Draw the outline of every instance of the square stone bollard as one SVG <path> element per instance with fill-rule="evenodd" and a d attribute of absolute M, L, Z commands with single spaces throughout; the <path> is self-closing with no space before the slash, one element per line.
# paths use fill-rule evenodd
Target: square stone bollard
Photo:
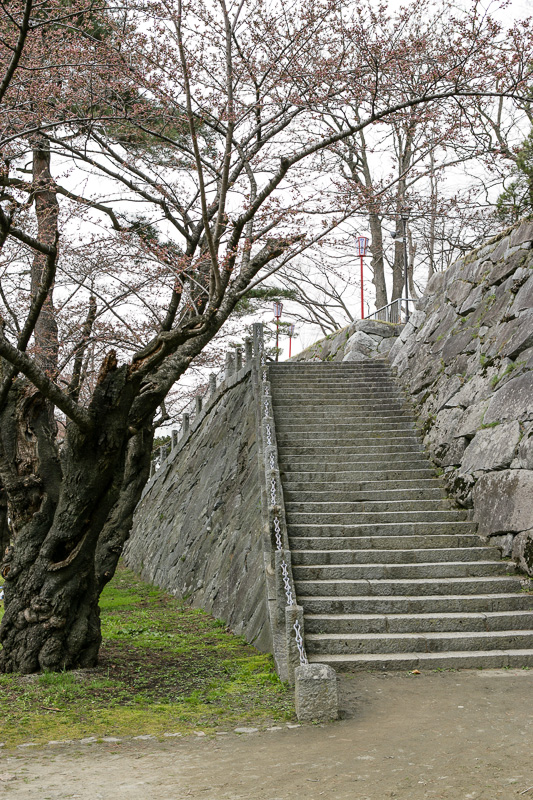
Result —
<path fill-rule="evenodd" d="M 335 670 L 328 665 L 314 663 L 297 667 L 295 671 L 295 702 L 298 721 L 326 721 L 338 719 L 338 698 L 337 679 Z"/>

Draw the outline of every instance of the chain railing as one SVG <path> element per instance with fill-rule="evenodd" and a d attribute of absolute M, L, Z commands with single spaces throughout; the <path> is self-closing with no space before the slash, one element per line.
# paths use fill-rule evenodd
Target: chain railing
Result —
<path fill-rule="evenodd" d="M 295 609 L 297 604 L 293 591 L 291 570 L 285 554 L 282 532 L 281 509 L 281 497 L 278 499 L 278 474 L 275 451 L 272 398 L 266 363 L 262 326 L 257 326 L 254 340 L 257 350 L 257 357 L 260 375 L 261 406 L 262 412 L 262 425 L 265 449 L 265 465 L 271 512 L 269 516 L 276 551 L 279 555 L 279 566 L 286 604 L 290 608 Z M 300 622 L 297 618 L 292 626 L 298 654 L 300 665 L 308 665 L 308 661 L 303 640 Z"/>

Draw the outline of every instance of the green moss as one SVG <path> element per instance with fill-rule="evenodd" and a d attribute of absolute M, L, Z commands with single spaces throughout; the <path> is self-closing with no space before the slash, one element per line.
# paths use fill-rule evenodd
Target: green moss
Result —
<path fill-rule="evenodd" d="M 114 579 L 105 589 L 100 602 L 103 639 L 100 664 L 96 669 L 25 676 L 0 674 L 0 716 L 2 720 L 1 741 L 10 746 L 30 741 L 38 743 L 91 736 L 128 736 L 169 732 L 189 733 L 200 728 L 207 733 L 242 725 L 263 725 L 294 717 L 292 693 L 276 676 L 272 656 L 258 652 L 241 637 L 230 634 L 224 622 L 186 604 L 139 580 L 133 573 L 120 566 Z"/>

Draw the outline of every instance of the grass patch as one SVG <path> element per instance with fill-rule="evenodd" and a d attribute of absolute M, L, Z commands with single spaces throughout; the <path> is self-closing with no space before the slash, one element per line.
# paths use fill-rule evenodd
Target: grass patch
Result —
<path fill-rule="evenodd" d="M 150 733 L 179 732 L 184 734 L 200 729 L 208 733 L 241 725 L 264 725 L 294 718 L 292 691 L 277 678 L 271 656 L 260 653 L 243 639 L 230 633 L 222 622 L 142 582 L 130 571 L 121 566 L 103 593 L 100 602 L 103 639 L 99 666 L 93 669 L 25 676 L 0 674 L 0 740 L 10 747 L 25 742 L 45 743 L 51 740 L 74 739 L 90 736 L 131 736 Z"/>

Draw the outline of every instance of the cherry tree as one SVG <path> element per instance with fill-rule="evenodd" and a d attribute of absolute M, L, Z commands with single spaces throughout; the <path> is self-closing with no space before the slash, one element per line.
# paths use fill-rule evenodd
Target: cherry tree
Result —
<path fill-rule="evenodd" d="M 207 4 L 198 0 L 141 0 L 125 7 L 20 4 L 18 11 L 0 12 L 5 51 L 1 61 L 0 114 L 4 158 L 0 202 L 1 287 L 0 476 L 9 517 L 11 543 L 4 556 L 5 612 L 0 631 L 2 671 L 32 672 L 95 665 L 101 640 L 98 597 L 113 574 L 131 526 L 133 513 L 149 474 L 151 446 L 169 391 L 215 338 L 244 297 L 352 214 L 351 203 L 328 202 L 336 191 L 320 168 L 328 149 L 380 123 L 455 97 L 469 98 L 492 93 L 499 55 L 493 44 L 501 32 L 473 6 L 459 16 L 439 45 L 406 26 L 421 4 L 405 7 L 385 21 L 386 10 L 328 0 L 284 5 L 251 0 L 229 5 L 223 0 Z M 510 97 L 520 93 L 528 60 L 521 59 L 502 81 L 497 92 Z M 338 124 L 334 131 L 327 121 L 334 114 Z"/>

